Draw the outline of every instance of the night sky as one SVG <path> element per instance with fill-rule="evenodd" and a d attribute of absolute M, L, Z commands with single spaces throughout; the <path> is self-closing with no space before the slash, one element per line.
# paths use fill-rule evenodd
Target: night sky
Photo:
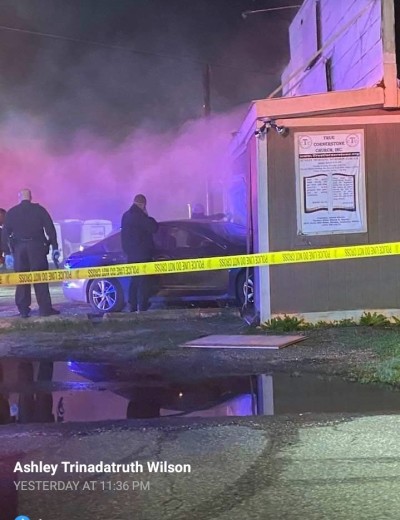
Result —
<path fill-rule="evenodd" d="M 246 108 L 253 99 L 264 98 L 279 85 L 281 72 L 288 62 L 288 27 L 297 9 L 251 15 L 244 19 L 241 15 L 244 11 L 262 9 L 297 3 L 290 0 L 2 0 L 0 15 L 0 149 L 2 188 L 0 207 L 8 208 L 15 204 L 17 191 L 26 187 L 32 189 L 34 200 L 45 205 L 55 219 L 110 219 L 117 224 L 123 211 L 131 204 L 135 193 L 142 192 L 148 196 L 150 212 L 158 219 L 187 218 L 189 204 L 206 202 L 208 191 L 216 202 L 214 211 L 222 210 L 223 190 L 228 189 L 231 166 L 227 153 L 233 132 L 237 131 Z M 203 76 L 206 63 L 211 65 L 211 117 L 205 120 L 203 107 L 204 99 Z M 25 30 L 55 35 L 59 38 L 27 34 Z M 212 179 L 207 187 L 207 175 Z M 3 26 L 20 30 L 7 30 Z"/>
<path fill-rule="evenodd" d="M 253 99 L 264 97 L 279 84 L 280 74 L 288 61 L 288 25 L 297 10 L 290 10 L 273 13 L 252 15 L 245 19 L 240 16 L 243 11 L 301 3 L 285 0 L 2 0 L 0 25 L 125 47 L 135 52 L 55 39 L 0 29 L 1 111 L 3 118 L 11 112 L 39 119 L 52 137 L 66 139 L 80 128 L 118 141 L 138 127 L 164 129 L 202 115 L 203 95 L 202 73 L 206 63 L 212 64 L 211 99 L 213 112 L 222 112 Z"/>

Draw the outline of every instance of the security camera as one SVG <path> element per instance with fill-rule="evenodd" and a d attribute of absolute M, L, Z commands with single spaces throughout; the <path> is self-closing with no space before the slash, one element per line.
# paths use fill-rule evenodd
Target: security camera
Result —
<path fill-rule="evenodd" d="M 254 135 L 258 137 L 262 135 L 267 131 L 269 127 L 267 122 L 264 122 L 262 126 L 257 130 L 254 133 Z"/>
<path fill-rule="evenodd" d="M 275 122 L 276 121 L 269 121 L 269 126 L 275 130 L 278 134 L 284 137 L 288 136 L 289 130 L 287 127 L 277 125 Z"/>
<path fill-rule="evenodd" d="M 267 133 L 270 128 L 273 128 L 277 133 L 283 137 L 285 137 L 289 134 L 289 130 L 287 127 L 278 125 L 272 120 L 260 120 L 264 122 L 263 123 L 261 127 L 257 130 L 254 133 L 254 135 L 259 137 L 264 134 Z"/>
<path fill-rule="evenodd" d="M 276 126 L 275 129 L 279 135 L 283 136 L 281 137 L 286 137 L 289 133 L 289 129 L 287 127 L 281 126 Z"/>

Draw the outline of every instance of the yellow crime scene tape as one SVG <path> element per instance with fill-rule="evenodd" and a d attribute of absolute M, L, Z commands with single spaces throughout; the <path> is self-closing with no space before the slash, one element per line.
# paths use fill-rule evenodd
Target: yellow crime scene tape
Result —
<path fill-rule="evenodd" d="M 236 268 L 257 267 L 298 263 L 340 260 L 396 255 L 400 255 L 400 242 L 375 244 L 289 251 L 283 251 L 229 256 L 189 259 L 159 261 L 84 268 L 61 269 L 45 271 L 21 272 L 14 272 L 0 275 L 0 286 L 18 285 L 36 283 L 49 283 L 80 279 L 96 279 L 129 276 L 148 275 L 155 275 Z"/>

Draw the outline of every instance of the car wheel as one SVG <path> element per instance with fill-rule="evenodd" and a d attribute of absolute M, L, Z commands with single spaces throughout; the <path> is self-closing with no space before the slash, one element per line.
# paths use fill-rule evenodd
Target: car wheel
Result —
<path fill-rule="evenodd" d="M 122 310 L 125 304 L 123 290 L 118 280 L 114 279 L 100 279 L 96 280 L 93 280 L 88 289 L 88 299 L 92 307 L 98 312 L 106 313 L 109 312 L 118 312 Z"/>
<path fill-rule="evenodd" d="M 247 294 L 247 303 L 254 304 L 254 276 L 252 272 L 249 272 L 246 279 L 246 270 L 241 271 L 237 278 L 236 289 L 237 299 L 241 307 L 245 304 L 246 300 L 246 292 Z"/>

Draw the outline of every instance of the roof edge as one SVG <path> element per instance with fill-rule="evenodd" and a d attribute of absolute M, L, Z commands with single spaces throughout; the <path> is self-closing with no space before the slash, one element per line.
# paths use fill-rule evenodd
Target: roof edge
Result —
<path fill-rule="evenodd" d="M 303 116 L 309 115 L 333 113 L 339 110 L 351 110 L 359 108 L 369 108 L 384 107 L 385 103 L 385 89 L 379 85 L 375 87 L 356 90 L 337 91 L 301 96 L 274 98 L 258 100 L 254 101 L 258 118 L 266 117 L 271 118 L 300 115 Z"/>

